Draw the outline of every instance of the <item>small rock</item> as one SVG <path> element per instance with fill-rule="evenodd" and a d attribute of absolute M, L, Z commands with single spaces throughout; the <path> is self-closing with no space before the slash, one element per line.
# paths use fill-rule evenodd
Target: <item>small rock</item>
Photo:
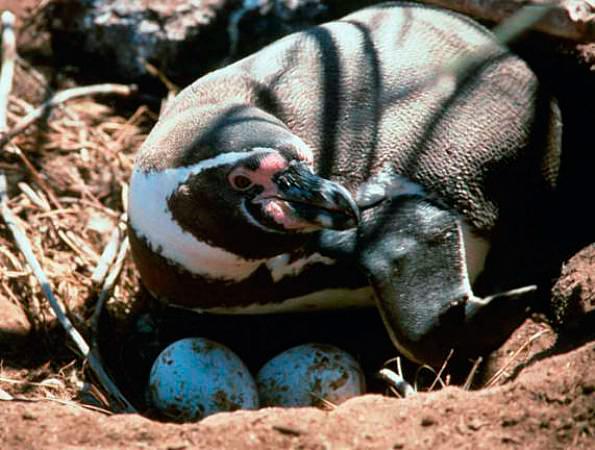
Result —
<path fill-rule="evenodd" d="M 28 420 L 32 421 L 37 420 L 37 416 L 29 412 L 24 412 L 26 413 L 23 413 L 22 417 L 24 420 Z"/>
<path fill-rule="evenodd" d="M 146 64 L 151 64 L 167 76 L 177 82 L 188 82 L 212 68 L 218 57 L 227 53 L 229 42 L 227 34 L 227 18 L 232 2 L 225 0 L 174 0 L 166 2 L 159 0 L 74 0 L 67 2 L 52 2 L 46 10 L 55 56 L 63 63 L 75 65 L 96 73 L 103 72 L 112 78 L 133 82 L 150 74 Z"/>
<path fill-rule="evenodd" d="M 426 427 L 431 426 L 436 424 L 437 422 L 435 418 L 431 416 L 424 416 L 421 420 L 421 426 Z"/>
<path fill-rule="evenodd" d="M 20 306 L 14 304 L 4 297 L 0 297 L 0 346 L 14 346 L 23 342 L 28 336 L 31 330 L 31 325 L 25 313 Z"/>
<path fill-rule="evenodd" d="M 244 0 L 242 7 L 236 10 L 230 18 L 232 43 L 232 56 L 239 56 L 251 53 L 281 37 L 317 24 L 329 19 L 327 1 L 321 0 Z"/>
<path fill-rule="evenodd" d="M 503 418 L 501 424 L 502 427 L 510 427 L 514 426 L 518 424 L 518 420 L 515 418 Z"/>
<path fill-rule="evenodd" d="M 472 430 L 473 431 L 477 431 L 485 424 L 475 419 L 471 419 L 467 425 L 468 429 Z"/>
<path fill-rule="evenodd" d="M 584 248 L 571 258 L 564 266 L 560 277 L 552 291 L 553 296 L 551 301 L 554 318 L 558 326 L 567 329 L 578 328 L 590 315 L 591 319 L 595 314 L 595 276 L 595 243 Z"/>
<path fill-rule="evenodd" d="M 45 10 L 55 56 L 61 62 L 95 74 L 102 72 L 110 78 L 131 82 L 154 76 L 146 63 L 150 64 L 175 83 L 183 86 L 210 71 L 248 54 L 281 37 L 332 18 L 327 11 L 343 14 L 368 1 L 353 1 L 349 8 L 334 5 L 339 2 L 320 0 L 174 0 L 166 2 L 159 0 L 72 0 L 67 2 L 51 2 Z"/>

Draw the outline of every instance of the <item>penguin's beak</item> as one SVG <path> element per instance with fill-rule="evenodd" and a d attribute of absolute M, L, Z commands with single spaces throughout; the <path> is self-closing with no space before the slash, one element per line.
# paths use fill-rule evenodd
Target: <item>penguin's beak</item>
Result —
<path fill-rule="evenodd" d="M 287 212 L 293 216 L 294 223 L 301 223 L 306 227 L 342 230 L 352 228 L 358 225 L 360 217 L 359 209 L 348 190 L 339 184 L 315 175 L 307 165 L 301 162 L 292 162 L 287 169 L 277 173 L 272 180 L 276 186 L 278 198 L 286 203 L 291 209 Z"/>

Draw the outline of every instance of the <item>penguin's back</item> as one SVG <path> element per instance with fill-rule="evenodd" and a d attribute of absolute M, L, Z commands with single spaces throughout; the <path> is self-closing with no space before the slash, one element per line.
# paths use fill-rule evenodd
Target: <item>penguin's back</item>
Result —
<path fill-rule="evenodd" d="M 236 63 L 203 77 L 183 91 L 168 109 L 161 120 L 167 121 L 192 108 L 204 109 L 205 116 L 230 109 L 255 106 L 276 117 L 312 148 L 319 174 L 345 184 L 356 195 L 362 185 L 399 175 L 412 180 L 462 214 L 476 230 L 488 232 L 493 229 L 502 211 L 520 209 L 533 197 L 548 190 L 555 175 L 559 140 L 550 101 L 540 88 L 536 77 L 524 62 L 496 43 L 490 32 L 461 15 L 422 5 L 388 3 L 365 9 L 334 22 L 291 35 Z M 176 138 L 162 135 L 148 139 L 139 158 L 146 168 L 170 163 L 162 160 L 151 161 L 153 145 L 164 146 L 164 140 Z M 448 69 L 459 57 L 474 56 L 482 64 L 476 64 L 469 76 L 457 79 Z"/>

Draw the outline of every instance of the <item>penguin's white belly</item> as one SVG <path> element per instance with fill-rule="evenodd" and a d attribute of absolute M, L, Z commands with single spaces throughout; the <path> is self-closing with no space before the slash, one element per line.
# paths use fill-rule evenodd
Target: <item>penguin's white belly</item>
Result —
<path fill-rule="evenodd" d="M 289 298 L 281 302 L 262 304 L 256 303 L 248 306 L 224 307 L 219 307 L 207 309 L 195 308 L 194 310 L 198 312 L 205 312 L 217 314 L 263 314 L 316 311 L 339 309 L 369 307 L 373 305 L 374 299 L 374 295 L 371 287 L 364 287 L 357 289 L 328 289 L 317 291 L 307 295 L 293 298 Z"/>

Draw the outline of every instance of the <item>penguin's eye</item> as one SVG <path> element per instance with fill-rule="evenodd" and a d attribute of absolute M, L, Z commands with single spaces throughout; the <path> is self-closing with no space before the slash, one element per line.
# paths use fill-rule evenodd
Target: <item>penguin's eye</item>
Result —
<path fill-rule="evenodd" d="M 229 179 L 231 186 L 235 189 L 240 191 L 244 191 L 250 189 L 254 184 L 250 178 L 244 175 L 240 174 L 234 174 L 236 175 L 231 175 Z"/>

